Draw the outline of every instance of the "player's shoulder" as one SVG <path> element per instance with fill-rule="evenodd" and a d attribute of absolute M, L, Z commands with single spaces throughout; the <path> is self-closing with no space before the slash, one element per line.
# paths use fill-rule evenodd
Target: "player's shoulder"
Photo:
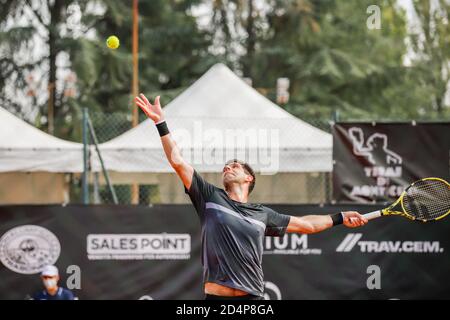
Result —
<path fill-rule="evenodd" d="M 198 184 L 211 187 L 212 189 L 219 190 L 220 188 L 210 182 L 201 174 L 197 171 L 194 168 L 193 179 L 193 183 L 196 182 L 194 183 Z"/>
<path fill-rule="evenodd" d="M 73 300 L 75 296 L 74 295 L 72 291 L 66 288 L 61 288 L 62 290 L 62 295 L 65 299 L 69 300 Z"/>
<path fill-rule="evenodd" d="M 35 292 L 32 297 L 33 300 L 46 300 L 47 298 L 45 290 L 41 290 L 36 292 Z"/>
<path fill-rule="evenodd" d="M 261 204 L 257 204 L 260 206 L 258 208 L 263 212 L 267 213 L 268 214 L 275 214 L 279 213 L 275 210 L 267 206 Z"/>
<path fill-rule="evenodd" d="M 240 203 L 240 205 L 241 207 L 255 211 L 259 211 L 263 212 L 264 211 L 266 207 L 259 203 L 248 202 L 246 203 Z"/>

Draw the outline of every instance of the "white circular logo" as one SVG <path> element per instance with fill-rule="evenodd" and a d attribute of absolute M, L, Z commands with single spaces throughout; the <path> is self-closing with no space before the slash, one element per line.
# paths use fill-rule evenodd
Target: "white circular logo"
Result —
<path fill-rule="evenodd" d="M 11 229 L 2 236 L 0 240 L 0 260 L 6 267 L 15 272 L 23 274 L 32 274 L 39 273 L 45 265 L 53 265 L 59 257 L 61 249 L 59 241 L 53 233 L 42 227 L 34 225 L 25 225 Z"/>
<path fill-rule="evenodd" d="M 273 284 L 275 283 L 270 282 L 266 281 L 268 282 L 265 282 L 265 286 L 264 299 L 267 300 L 280 300 L 282 299 L 281 292 L 277 285 Z"/>

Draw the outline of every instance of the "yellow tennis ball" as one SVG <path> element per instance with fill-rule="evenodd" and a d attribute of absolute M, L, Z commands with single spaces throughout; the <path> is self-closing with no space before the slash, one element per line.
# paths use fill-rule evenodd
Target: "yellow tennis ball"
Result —
<path fill-rule="evenodd" d="M 106 42 L 107 46 L 111 49 L 117 49 L 119 47 L 120 43 L 118 37 L 114 36 L 109 36 Z"/>

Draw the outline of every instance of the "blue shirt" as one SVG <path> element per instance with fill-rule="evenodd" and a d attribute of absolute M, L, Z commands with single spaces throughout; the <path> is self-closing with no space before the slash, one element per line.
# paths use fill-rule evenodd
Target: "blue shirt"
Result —
<path fill-rule="evenodd" d="M 45 289 L 36 293 L 33 297 L 34 300 L 75 300 L 75 298 L 73 294 L 70 290 L 60 287 L 59 286 L 57 293 L 54 295 L 50 295 Z"/>

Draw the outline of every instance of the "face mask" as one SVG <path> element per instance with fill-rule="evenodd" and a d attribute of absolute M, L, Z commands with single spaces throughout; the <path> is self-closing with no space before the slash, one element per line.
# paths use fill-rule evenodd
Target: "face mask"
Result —
<path fill-rule="evenodd" d="M 45 287 L 49 289 L 54 288 L 57 286 L 57 282 L 56 279 L 46 279 L 42 281 L 44 282 L 44 285 Z"/>

